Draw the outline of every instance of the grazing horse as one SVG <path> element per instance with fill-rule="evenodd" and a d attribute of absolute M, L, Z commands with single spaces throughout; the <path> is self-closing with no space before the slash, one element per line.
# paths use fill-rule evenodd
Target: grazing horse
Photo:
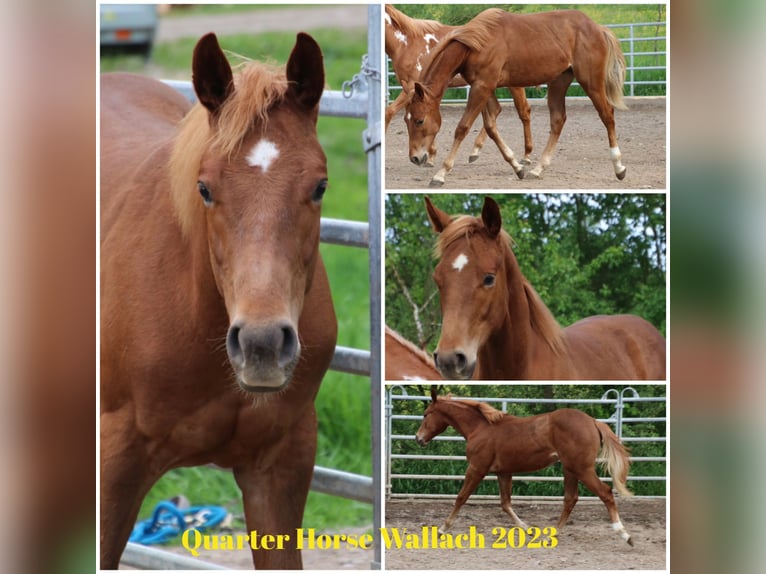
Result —
<path fill-rule="evenodd" d="M 392 380 L 417 381 L 422 380 L 441 380 L 442 378 L 430 355 L 404 338 L 390 327 L 385 326 L 385 380 Z"/>
<path fill-rule="evenodd" d="M 656 328 L 643 319 L 633 315 L 595 316 L 583 319 L 565 328 L 560 326 L 521 271 L 511 247 L 511 237 L 503 230 L 499 206 L 492 198 L 486 197 L 480 218 L 469 216 L 452 218 L 425 199 L 428 216 L 438 236 L 435 253 L 440 259 L 433 275 L 438 287 L 443 320 L 440 338 L 434 357 L 437 368 L 446 379 L 520 380 L 536 379 L 551 380 L 665 380 L 665 340 Z"/>
<path fill-rule="evenodd" d="M 433 20 L 413 19 L 387 3 L 385 7 L 385 50 L 391 61 L 398 81 L 402 88 L 396 99 L 386 108 L 385 121 L 386 130 L 395 114 L 405 107 L 409 95 L 413 89 L 414 82 L 419 79 L 421 72 L 431 59 L 431 50 L 448 35 L 459 28 L 455 26 L 448 26 Z M 529 158 L 533 148 L 530 121 L 530 108 L 524 88 L 510 88 L 516 110 L 523 126 L 525 146 L 525 153 L 522 163 L 531 163 Z M 469 156 L 469 163 L 476 161 L 487 137 L 486 130 L 482 127 Z M 486 108 L 495 120 L 502 110 L 493 91 L 490 97 Z M 437 152 L 434 139 L 429 147 L 427 160 L 425 165 L 432 166 Z M 459 74 L 450 80 L 449 87 L 461 87 L 468 84 Z"/>
<path fill-rule="evenodd" d="M 441 530 L 446 531 L 451 527 L 460 509 L 488 473 L 495 473 L 498 478 L 502 508 L 517 526 L 527 529 L 527 525 L 516 515 L 511 506 L 512 477 L 513 473 L 537 471 L 560 460 L 564 475 L 564 506 L 557 525 L 558 530 L 564 526 L 578 499 L 578 481 L 582 483 L 601 499 L 608 511 L 613 529 L 632 546 L 632 540 L 621 522 L 611 488 L 599 479 L 595 471 L 596 457 L 602 458 L 617 491 L 624 496 L 632 496 L 625 484 L 630 463 L 627 450 L 607 424 L 596 420 L 579 410 L 567 408 L 529 417 L 517 417 L 505 414 L 482 402 L 471 400 L 455 400 L 448 396 L 439 398 L 433 386 L 431 392 L 432 402 L 425 410 L 422 422 L 415 436 L 418 444 L 423 446 L 450 426 L 466 439 L 466 455 L 468 466 L 464 481 L 452 511 Z"/>
<path fill-rule="evenodd" d="M 548 167 L 565 121 L 565 95 L 570 84 L 576 78 L 592 102 L 607 130 L 611 158 L 617 178 L 623 180 L 627 169 L 622 164 L 615 129 L 614 108 L 625 109 L 622 92 L 626 64 L 618 40 L 610 30 L 597 24 L 577 10 L 565 10 L 533 14 L 513 14 L 494 8 L 482 12 L 464 26 L 451 34 L 432 51 L 431 60 L 413 87 L 405 118 L 409 135 L 410 160 L 419 165 L 425 165 L 428 150 L 441 126 L 440 102 L 451 78 L 459 71 L 471 87 L 467 107 L 455 131 L 454 143 L 442 167 L 432 178 L 431 186 L 443 185 L 447 174 L 451 171 L 459 147 L 477 116 L 481 111 L 485 129 L 520 179 L 524 177 L 524 171 L 511 150 L 501 138 L 492 115 L 483 110 L 497 87 L 514 87 L 547 84 L 550 119 L 550 135 L 539 162 L 529 173 L 537 178 Z"/>
<path fill-rule="evenodd" d="M 318 104 L 324 88 L 323 58 L 318 44 L 301 32 L 284 69 L 253 62 L 234 74 L 213 33 L 200 38 L 193 53 L 193 83 L 199 102 L 193 107 L 176 91 L 155 80 L 127 74 L 101 76 L 101 454 L 101 568 L 116 569 L 145 494 L 168 469 L 212 463 L 231 469 L 242 492 L 247 528 L 262 534 L 291 534 L 284 551 L 252 551 L 257 569 L 300 569 L 303 563 L 293 535 L 301 524 L 315 459 L 317 424 L 314 399 L 333 355 L 337 326 L 325 269 L 318 251 L 321 204 L 327 183 L 326 158 L 317 138 Z"/>

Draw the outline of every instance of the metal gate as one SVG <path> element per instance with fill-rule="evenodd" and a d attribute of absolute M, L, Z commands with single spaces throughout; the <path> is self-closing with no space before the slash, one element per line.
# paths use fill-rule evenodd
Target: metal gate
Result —
<path fill-rule="evenodd" d="M 663 445 L 662 456 L 631 456 L 631 469 L 634 471 L 647 463 L 662 463 L 666 472 L 655 474 L 632 474 L 628 476 L 628 483 L 666 481 L 667 476 L 667 432 L 662 436 L 636 436 L 636 432 L 624 433 L 625 428 L 641 423 L 660 423 L 666 425 L 665 408 L 662 416 L 625 416 L 624 410 L 627 405 L 639 406 L 650 403 L 666 403 L 666 397 L 642 397 L 634 387 L 629 387 L 608 389 L 600 399 L 486 398 L 471 397 L 471 399 L 488 403 L 504 412 L 509 412 L 514 404 L 552 404 L 570 406 L 593 404 L 614 405 L 614 411 L 610 417 L 602 420 L 613 427 L 618 437 L 629 447 L 641 443 L 657 443 Z M 465 456 L 429 454 L 394 452 L 404 450 L 416 450 L 407 448 L 392 448 L 396 442 L 399 446 L 414 442 L 413 426 L 422 420 L 422 415 L 396 414 L 396 403 L 407 401 L 430 401 L 430 397 L 408 395 L 404 386 L 394 385 L 386 388 L 385 420 L 386 424 L 386 497 L 454 498 L 455 494 L 427 494 L 408 492 L 394 486 L 394 481 L 405 479 L 416 481 L 463 481 L 465 474 L 418 473 L 407 470 L 407 461 L 466 461 Z M 527 475 L 514 475 L 514 482 L 563 482 L 563 476 L 543 476 L 531 474 Z M 464 441 L 462 436 L 442 436 L 434 437 L 433 441 Z M 492 495 L 473 495 L 474 498 L 496 498 Z M 401 461 L 396 472 L 391 472 L 395 461 Z M 495 475 L 488 475 L 484 481 L 497 481 Z M 608 482 L 612 479 L 605 476 L 604 481 Z M 405 424 L 411 431 L 404 430 Z"/>

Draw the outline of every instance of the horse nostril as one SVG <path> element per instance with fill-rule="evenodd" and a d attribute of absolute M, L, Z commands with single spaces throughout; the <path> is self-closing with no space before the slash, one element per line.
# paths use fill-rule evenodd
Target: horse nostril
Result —
<path fill-rule="evenodd" d="M 416 165 L 419 165 L 419 158 L 416 156 L 411 156 L 410 159 L 411 162 Z"/>
<path fill-rule="evenodd" d="M 244 364 L 244 356 L 241 344 L 239 339 L 241 328 L 239 325 L 232 325 L 228 331 L 226 343 L 227 350 L 230 360 L 234 363 L 240 365 Z"/>
<path fill-rule="evenodd" d="M 456 365 L 457 369 L 461 371 L 464 370 L 467 364 L 467 360 L 466 356 L 462 353 L 459 352 L 455 354 L 456 360 Z"/>
<path fill-rule="evenodd" d="M 279 355 L 279 366 L 283 367 L 294 360 L 298 349 L 298 343 L 297 336 L 294 329 L 288 325 L 282 327 L 282 346 Z"/>

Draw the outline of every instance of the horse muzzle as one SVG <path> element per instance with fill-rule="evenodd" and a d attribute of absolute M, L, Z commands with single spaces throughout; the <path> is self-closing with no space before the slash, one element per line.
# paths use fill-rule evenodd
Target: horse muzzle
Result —
<path fill-rule="evenodd" d="M 435 364 L 444 379 L 449 380 L 469 380 L 473 375 L 476 364 L 475 360 L 469 360 L 465 354 L 459 351 L 451 352 L 437 352 L 433 354 Z"/>
<path fill-rule="evenodd" d="M 415 439 L 417 444 L 422 447 L 429 443 L 429 439 L 424 439 L 419 433 L 415 435 Z"/>
<path fill-rule="evenodd" d="M 412 155 L 409 160 L 414 164 L 418 166 L 427 166 L 429 162 L 428 153 L 424 153 L 421 155 Z"/>
<path fill-rule="evenodd" d="M 239 386 L 244 390 L 250 392 L 273 392 L 281 390 L 289 384 L 294 369 L 300 357 L 300 345 L 296 330 L 290 321 L 279 321 L 263 325 L 249 325 L 242 322 L 234 322 L 228 330 L 226 345 L 229 360 L 235 372 Z"/>

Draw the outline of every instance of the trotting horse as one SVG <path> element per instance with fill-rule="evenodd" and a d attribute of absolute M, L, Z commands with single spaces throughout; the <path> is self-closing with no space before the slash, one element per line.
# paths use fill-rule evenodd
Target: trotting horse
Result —
<path fill-rule="evenodd" d="M 418 79 L 423 69 L 430 61 L 433 48 L 449 34 L 458 29 L 454 26 L 448 26 L 434 20 L 413 19 L 387 3 L 385 7 L 385 50 L 392 62 L 394 71 L 402 89 L 396 99 L 386 107 L 385 120 L 386 131 L 394 115 L 406 106 L 408 95 L 412 92 L 414 83 Z M 521 163 L 531 163 L 529 158 L 533 148 L 530 121 L 530 108 L 524 88 L 510 88 L 516 110 L 523 127 L 525 147 L 525 153 Z M 469 163 L 476 161 L 487 137 L 486 130 L 482 127 L 469 156 Z M 502 110 L 493 91 L 487 104 L 487 110 L 495 120 Z M 434 139 L 429 146 L 428 155 L 425 165 L 432 166 L 437 152 Z M 458 75 L 450 80 L 448 87 L 461 87 L 467 85 L 462 76 Z"/>
<path fill-rule="evenodd" d="M 565 95 L 570 84 L 576 78 L 594 105 L 607 131 L 611 159 L 617 179 L 623 180 L 627 169 L 622 163 L 615 130 L 614 108 L 625 109 L 622 92 L 625 70 L 625 62 L 617 39 L 611 31 L 597 24 L 577 10 L 565 10 L 533 14 L 513 14 L 494 8 L 482 12 L 460 29 L 454 32 L 434 49 L 430 63 L 423 71 L 419 82 L 415 82 L 405 116 L 409 135 L 409 152 L 412 163 L 425 166 L 429 148 L 441 126 L 440 102 L 451 78 L 459 72 L 471 86 L 467 107 L 455 131 L 454 143 L 442 167 L 432 178 L 431 186 L 441 186 L 453 167 L 458 148 L 480 111 L 487 132 L 519 178 L 524 178 L 524 170 L 512 151 L 501 138 L 492 115 L 483 110 L 497 87 L 533 86 L 547 83 L 550 118 L 550 136 L 539 161 L 529 174 L 537 178 L 548 167 L 565 121 Z"/>
<path fill-rule="evenodd" d="M 564 475 L 564 506 L 557 525 L 558 530 L 564 526 L 578 499 L 578 481 L 582 483 L 601 499 L 608 511 L 613 529 L 629 544 L 633 545 L 631 538 L 621 522 L 611 488 L 599 479 L 595 471 L 596 456 L 604 458 L 604 465 L 612 477 L 615 489 L 623 496 L 632 496 L 625 484 L 630 463 L 627 450 L 608 426 L 578 410 L 565 408 L 544 414 L 527 417 L 517 417 L 505 414 L 482 402 L 471 400 L 454 400 L 449 396 L 439 398 L 433 386 L 431 392 L 432 403 L 425 409 L 423 420 L 416 434 L 417 443 L 423 446 L 450 426 L 466 439 L 466 456 L 468 464 L 464 482 L 458 495 L 453 510 L 441 530 L 446 531 L 451 527 L 460 509 L 488 473 L 495 473 L 498 478 L 502 508 L 511 518 L 516 525 L 526 529 L 527 525 L 516 515 L 511 506 L 512 477 L 513 473 L 537 471 L 560 460 Z"/>
<path fill-rule="evenodd" d="M 392 380 L 417 381 L 422 380 L 441 380 L 442 378 L 430 355 L 386 325 L 385 330 L 385 380 Z"/>
<path fill-rule="evenodd" d="M 425 199 L 426 209 L 433 228 L 439 234 L 435 252 L 440 259 L 433 276 L 439 290 L 442 315 L 441 336 L 434 355 L 436 366 L 446 379 L 522 380 L 534 379 L 625 380 L 665 380 L 665 341 L 657 329 L 645 320 L 633 315 L 594 316 L 583 319 L 565 328 L 561 327 L 521 271 L 511 247 L 510 235 L 503 230 L 499 206 L 491 197 L 485 197 L 481 217 L 461 216 L 454 219 Z"/>
<path fill-rule="evenodd" d="M 163 473 L 174 467 L 211 463 L 232 469 L 243 496 L 247 528 L 263 534 L 291 534 L 286 550 L 252 552 L 257 569 L 299 569 L 303 564 L 293 536 L 301 522 L 315 458 L 317 423 L 313 402 L 333 354 L 337 328 L 327 277 L 318 249 L 321 205 L 327 182 L 326 159 L 315 134 L 319 102 L 324 86 L 323 58 L 319 46 L 310 36 L 300 33 L 284 70 L 250 62 L 235 76 L 213 33 L 200 38 L 193 55 L 193 83 L 199 102 L 193 107 L 172 89 L 155 80 L 127 74 L 101 76 L 101 529 L 101 568 L 116 569 L 145 494 Z"/>

